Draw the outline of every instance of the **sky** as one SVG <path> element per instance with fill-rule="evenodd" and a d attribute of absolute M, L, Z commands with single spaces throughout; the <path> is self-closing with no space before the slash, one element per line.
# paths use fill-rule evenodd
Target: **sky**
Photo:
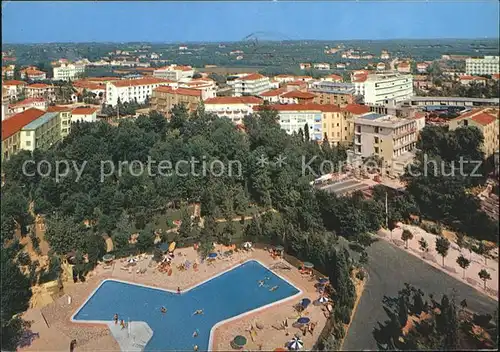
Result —
<path fill-rule="evenodd" d="M 158 42 L 210 42 L 239 41 L 252 34 L 261 39 L 274 40 L 342 40 L 365 39 L 369 40 L 394 39 L 485 38 L 498 38 L 499 26 L 499 2 L 494 0 L 474 1 L 457 0 L 449 1 L 438 0 L 405 2 L 401 1 L 371 1 L 363 0 L 335 1 L 327 2 L 312 1 L 296 2 L 269 1 L 261 2 L 226 1 L 200 2 L 191 1 L 177 2 L 118 1 L 114 2 L 72 2 L 68 1 L 34 2 L 2 1 L 2 42 L 7 43 L 96 42 L 126 42 L 135 41 Z"/>

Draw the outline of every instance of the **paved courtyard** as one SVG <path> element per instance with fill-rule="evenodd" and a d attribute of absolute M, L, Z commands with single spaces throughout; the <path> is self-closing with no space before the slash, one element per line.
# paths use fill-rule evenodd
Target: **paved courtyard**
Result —
<path fill-rule="evenodd" d="M 466 299 L 469 309 L 475 311 L 493 314 L 499 303 L 465 283 L 457 280 L 442 271 L 431 266 L 420 259 L 391 244 L 384 240 L 379 240 L 371 245 L 367 251 L 369 255 L 369 261 L 367 268 L 369 277 L 344 343 L 343 350 L 376 350 L 377 348 L 372 332 L 378 321 L 382 322 L 388 319 L 382 305 L 383 295 L 394 296 L 407 282 L 424 290 L 426 294 L 433 293 L 439 297 L 444 293 L 451 294 L 456 289 L 458 300 Z"/>

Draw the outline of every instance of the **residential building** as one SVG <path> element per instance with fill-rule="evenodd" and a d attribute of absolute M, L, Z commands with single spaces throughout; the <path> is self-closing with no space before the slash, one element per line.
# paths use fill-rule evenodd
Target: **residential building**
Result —
<path fill-rule="evenodd" d="M 324 77 L 320 78 L 321 81 L 333 82 L 337 82 L 338 83 L 343 82 L 343 77 L 339 75 L 333 74 L 331 74 Z"/>
<path fill-rule="evenodd" d="M 246 95 L 258 95 L 270 89 L 270 79 L 267 77 L 257 73 L 253 73 L 244 76 L 227 82 L 234 90 L 234 96 L 238 97 Z"/>
<path fill-rule="evenodd" d="M 330 64 L 326 63 L 316 63 L 312 66 L 316 69 L 319 70 L 330 70 Z"/>
<path fill-rule="evenodd" d="M 55 87 L 52 85 L 50 85 L 42 83 L 35 83 L 27 86 L 25 90 L 26 94 L 27 97 L 38 98 L 43 98 L 51 100 L 55 99 Z"/>
<path fill-rule="evenodd" d="M 337 63 L 336 66 L 337 69 L 341 69 L 342 70 L 346 69 L 346 64 L 342 63 Z"/>
<path fill-rule="evenodd" d="M 15 80 L 7 80 L 2 82 L 2 87 L 6 89 L 10 98 L 11 102 L 16 100 L 25 93 L 25 88 L 27 85 L 27 83 L 23 81 Z"/>
<path fill-rule="evenodd" d="M 263 101 L 259 98 L 251 96 L 242 96 L 240 97 L 218 97 L 205 100 L 204 105 L 206 112 L 213 113 L 220 117 L 229 118 L 234 124 L 238 125 L 243 123 L 243 118 L 247 115 L 252 114 L 257 106 L 261 105 Z"/>
<path fill-rule="evenodd" d="M 287 91 L 299 90 L 302 91 L 307 91 L 308 87 L 308 83 L 304 81 L 300 80 L 298 80 L 288 83 L 286 83 L 284 87 L 285 87 Z"/>
<path fill-rule="evenodd" d="M 293 91 L 287 92 L 281 95 L 279 99 L 280 103 L 283 104 L 308 104 L 313 103 L 313 101 L 316 96 L 315 94 L 308 92 L 304 92 L 299 90 L 295 90 Z"/>
<path fill-rule="evenodd" d="M 429 67 L 429 64 L 425 62 L 421 62 L 416 64 L 416 68 L 418 73 L 426 73 Z"/>
<path fill-rule="evenodd" d="M 411 67 L 410 63 L 406 62 L 402 62 L 397 65 L 397 71 L 400 73 L 411 73 Z"/>
<path fill-rule="evenodd" d="M 80 122 L 96 122 L 97 120 L 97 108 L 91 108 L 80 107 L 73 109 L 71 112 L 71 123 Z"/>
<path fill-rule="evenodd" d="M 277 88 L 279 89 L 274 89 L 264 92 L 258 95 L 264 100 L 272 104 L 276 104 L 280 103 L 280 96 L 286 93 L 288 93 L 287 92 L 286 88 Z"/>
<path fill-rule="evenodd" d="M 177 82 L 169 80 L 157 78 L 142 78 L 144 79 L 125 80 L 121 80 L 109 82 L 106 83 L 106 104 L 113 106 L 117 105 L 119 98 L 122 103 L 136 100 L 139 103 L 143 103 L 150 98 L 154 89 L 160 86 L 177 86 Z"/>
<path fill-rule="evenodd" d="M 500 80 L 500 73 L 495 73 L 497 74 L 492 74 L 492 79 L 497 81 Z"/>
<path fill-rule="evenodd" d="M 458 117 L 449 121 L 448 124 L 451 131 L 462 126 L 475 126 L 482 132 L 484 139 L 482 148 L 486 158 L 491 157 L 499 148 L 499 108 L 486 108 L 482 109 L 474 109 L 465 113 Z"/>
<path fill-rule="evenodd" d="M 271 105 L 267 108 L 275 109 L 278 113 L 280 127 L 289 134 L 298 133 L 301 129 L 303 132 L 307 125 L 309 132 L 309 139 L 312 140 L 319 141 L 323 140 L 322 118 L 323 110 L 326 109 L 325 105 L 313 104 L 292 104 L 290 105 Z M 261 109 L 259 106 L 258 110 Z"/>
<path fill-rule="evenodd" d="M 389 60 L 390 58 L 390 53 L 388 51 L 384 50 L 382 50 L 380 57 L 380 59 L 385 60 Z"/>
<path fill-rule="evenodd" d="M 8 114 L 11 115 L 20 113 L 31 108 L 35 108 L 41 110 L 46 111 L 48 106 L 48 101 L 43 98 L 28 98 L 19 102 L 13 103 L 8 106 Z"/>
<path fill-rule="evenodd" d="M 281 84 L 295 81 L 296 80 L 296 76 L 292 75 L 282 74 L 274 77 L 274 80 L 279 82 Z"/>
<path fill-rule="evenodd" d="M 160 68 L 154 70 L 152 77 L 165 79 L 174 81 L 178 81 L 183 78 L 189 78 L 193 77 L 194 73 L 194 69 L 190 66 L 179 66 L 174 64 L 172 65 Z"/>
<path fill-rule="evenodd" d="M 98 83 L 87 80 L 78 80 L 80 81 L 75 81 L 73 84 L 73 88 L 75 88 L 77 92 L 81 95 L 85 92 L 94 94 L 98 99 L 105 99 L 106 87 L 105 83 L 98 82 Z"/>
<path fill-rule="evenodd" d="M 413 96 L 413 79 L 411 75 L 401 75 L 397 73 L 389 73 L 385 74 L 371 74 L 364 76 L 358 76 L 359 78 L 354 81 L 355 87 L 355 94 L 364 96 L 364 104 L 379 105 L 387 104 L 391 100 L 395 100 L 397 103 L 409 99 Z"/>
<path fill-rule="evenodd" d="M 178 85 L 179 88 L 185 88 L 194 89 L 202 91 L 202 96 L 203 100 L 216 97 L 217 93 L 217 86 L 216 82 L 209 78 L 201 78 L 197 79 L 193 79 L 184 82 L 181 80 Z"/>
<path fill-rule="evenodd" d="M 492 75 L 500 72 L 499 61 L 500 63 L 500 56 L 486 56 L 483 58 L 466 58 L 466 75 Z"/>
<path fill-rule="evenodd" d="M 60 134 L 61 132 L 61 138 L 65 138 L 70 133 L 71 129 L 71 124 L 72 112 L 73 108 L 69 106 L 49 106 L 47 110 L 47 112 L 54 112 L 59 113 L 59 114 L 61 129 Z"/>
<path fill-rule="evenodd" d="M 47 149 L 49 148 L 61 140 L 61 129 L 59 112 L 47 112 L 23 127 L 20 132 L 20 149 L 32 151 L 35 149 Z"/>
<path fill-rule="evenodd" d="M 413 119 L 398 118 L 390 115 L 384 115 L 371 112 L 362 115 L 354 119 L 354 155 L 364 158 L 376 156 L 382 159 L 383 165 L 389 174 L 400 174 L 404 172 L 404 167 L 410 163 L 413 158 L 413 150 L 417 141 L 417 130 L 416 121 Z"/>
<path fill-rule="evenodd" d="M 22 128 L 45 114 L 44 111 L 32 108 L 11 117 L 3 121 L 2 122 L 2 161 L 7 160 L 13 155 L 17 153 L 21 150 L 21 139 L 20 132 Z"/>
<path fill-rule="evenodd" d="M 460 84 L 465 85 L 476 84 L 481 85 L 485 85 L 487 81 L 487 79 L 483 77 L 477 76 L 464 75 L 459 78 Z"/>
<path fill-rule="evenodd" d="M 166 116 L 170 116 L 170 111 L 175 105 L 184 104 L 189 111 L 195 111 L 203 100 L 203 91 L 201 90 L 190 88 L 178 88 L 166 86 L 161 86 L 154 89 L 151 99 L 151 109 L 160 112 Z"/>
<path fill-rule="evenodd" d="M 371 112 L 354 118 L 354 152 L 356 156 L 363 158 L 374 156 L 381 158 L 388 174 L 402 174 L 405 168 L 413 159 L 413 150 L 417 141 L 417 122 L 413 119 L 406 119 L 388 115 L 384 115 Z"/>
<path fill-rule="evenodd" d="M 323 136 L 326 136 L 331 145 L 346 144 L 352 144 L 353 140 L 354 126 L 353 120 L 350 114 L 346 113 L 346 110 L 336 105 L 321 105 L 322 117 L 322 128 Z"/>
<path fill-rule="evenodd" d="M 80 64 L 74 63 L 70 63 L 63 60 L 58 60 L 60 61 L 54 65 L 53 70 L 53 80 L 62 80 L 64 81 L 73 80 L 80 77 L 84 74 L 85 70 L 85 65 L 81 63 Z"/>
<path fill-rule="evenodd" d="M 35 67 L 29 67 L 20 71 L 20 74 L 22 79 L 26 79 L 26 75 L 28 79 L 36 81 L 37 80 L 45 80 L 46 78 L 46 73 L 42 71 Z"/>
<path fill-rule="evenodd" d="M 309 63 L 300 63 L 299 66 L 301 70 L 311 69 L 312 65 Z"/>
<path fill-rule="evenodd" d="M 2 86 L 2 121 L 9 116 L 8 109 L 10 98 L 8 89 Z"/>
<path fill-rule="evenodd" d="M 385 71 L 387 68 L 385 63 L 381 62 L 379 62 L 376 67 L 376 70 L 379 71 Z"/>
<path fill-rule="evenodd" d="M 320 104 L 333 105 L 344 106 L 348 104 L 352 104 L 355 100 L 354 95 L 355 91 L 354 84 L 350 83 L 341 83 L 335 82 L 324 81 L 313 83 L 309 91 L 315 94 L 314 102 Z"/>
<path fill-rule="evenodd" d="M 2 78 L 11 79 L 15 76 L 14 75 L 15 65 L 8 65 L 6 66 L 2 66 Z"/>

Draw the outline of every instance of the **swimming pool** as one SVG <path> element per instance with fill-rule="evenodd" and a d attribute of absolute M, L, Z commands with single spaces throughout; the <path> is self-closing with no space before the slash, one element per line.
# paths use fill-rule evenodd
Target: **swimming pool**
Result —
<path fill-rule="evenodd" d="M 216 324 L 256 309 L 264 307 L 299 294 L 299 290 L 254 259 L 242 264 L 180 294 L 161 289 L 113 280 L 105 280 L 74 315 L 71 321 L 78 322 L 111 322 L 115 313 L 126 321 L 145 321 L 153 331 L 153 335 L 145 347 L 145 351 L 172 350 L 192 350 L 195 344 L 201 350 L 208 350 L 212 329 Z M 203 315 L 192 315 L 197 309 L 203 309 Z M 159 311 L 163 305 L 167 309 L 167 313 L 163 314 Z M 199 332 L 197 337 L 192 337 L 195 330 Z M 259 280 L 264 280 L 264 286 L 259 285 Z M 269 289 L 275 286 L 279 288 L 273 291 Z"/>

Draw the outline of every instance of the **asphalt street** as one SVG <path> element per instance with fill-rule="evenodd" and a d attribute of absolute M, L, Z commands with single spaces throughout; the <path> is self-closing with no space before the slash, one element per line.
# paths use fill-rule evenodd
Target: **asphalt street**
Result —
<path fill-rule="evenodd" d="M 444 293 L 450 295 L 456 290 L 457 302 L 466 299 L 469 309 L 476 312 L 493 314 L 498 305 L 498 303 L 470 286 L 458 281 L 439 270 L 385 241 L 379 240 L 371 245 L 367 250 L 369 257 L 369 263 L 367 264 L 368 280 L 358 306 L 343 346 L 343 350 L 376 350 L 377 346 L 372 334 L 373 329 L 379 321 L 383 323 L 388 317 L 382 307 L 382 300 L 384 295 L 395 296 L 399 290 L 403 288 L 406 282 L 422 289 L 427 295 L 432 292 L 438 301 Z"/>

